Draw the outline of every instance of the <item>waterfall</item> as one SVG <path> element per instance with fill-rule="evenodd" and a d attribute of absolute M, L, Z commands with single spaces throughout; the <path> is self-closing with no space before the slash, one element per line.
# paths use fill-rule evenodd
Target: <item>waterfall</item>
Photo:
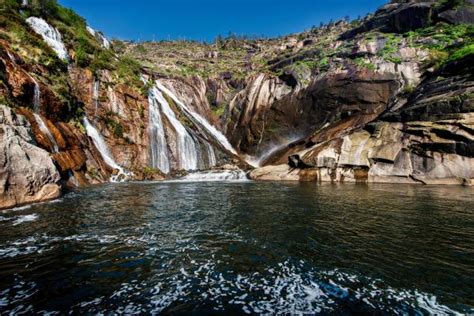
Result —
<path fill-rule="evenodd" d="M 37 81 L 31 76 L 30 77 L 34 83 L 34 87 L 33 104 L 33 108 L 35 113 L 37 113 L 40 109 L 41 98 L 41 94 L 40 87 Z"/>
<path fill-rule="evenodd" d="M 205 143 L 208 159 L 209 167 L 212 167 L 216 165 L 217 164 L 217 160 L 215 154 L 214 149 L 210 143 L 206 142 Z"/>
<path fill-rule="evenodd" d="M 166 117 L 176 132 L 177 136 L 177 150 L 179 169 L 184 170 L 196 170 L 198 167 L 198 154 L 195 142 L 184 126 L 182 124 L 176 117 L 169 104 L 160 91 L 154 86 L 151 90 L 151 96 L 159 103 L 161 111 Z"/>
<path fill-rule="evenodd" d="M 55 139 L 43 119 L 38 113 L 40 111 L 41 105 L 41 92 L 40 87 L 37 81 L 30 74 L 30 79 L 32 80 L 34 84 L 33 107 L 34 111 L 33 115 L 36 121 L 41 132 L 48 138 L 51 143 L 53 147 L 53 152 L 57 153 L 58 151 L 59 153 L 59 147 Z"/>
<path fill-rule="evenodd" d="M 188 108 L 185 104 L 178 99 L 171 91 L 164 86 L 158 81 L 156 81 L 156 85 L 158 89 L 166 94 L 173 99 L 173 100 L 180 108 L 187 117 L 199 126 L 205 130 L 224 148 L 228 151 L 237 156 L 237 153 L 224 135 L 215 128 L 215 127 L 208 123 L 206 119 L 197 113 Z"/>
<path fill-rule="evenodd" d="M 245 182 L 249 180 L 245 172 L 239 169 L 237 170 L 216 170 L 205 172 L 199 172 L 191 173 L 185 176 L 173 181 L 180 182 L 201 182 L 224 181 L 232 181 Z"/>
<path fill-rule="evenodd" d="M 53 152 L 55 153 L 59 152 L 59 147 L 55 139 L 51 133 L 42 117 L 36 113 L 33 113 L 35 119 L 41 132 L 46 135 L 49 140 L 53 146 Z"/>
<path fill-rule="evenodd" d="M 94 37 L 98 40 L 102 47 L 109 49 L 110 47 L 110 43 L 106 37 L 99 32 L 95 31 L 94 29 L 89 26 L 86 26 L 87 31 Z"/>
<path fill-rule="evenodd" d="M 97 117 L 97 113 L 99 101 L 99 95 L 100 83 L 98 80 L 94 80 L 93 85 L 92 97 L 95 110 L 94 111 L 94 116 Z"/>
<path fill-rule="evenodd" d="M 87 135 L 92 138 L 95 146 L 97 148 L 106 164 L 115 169 L 119 171 L 118 174 L 111 177 L 111 181 L 114 182 L 125 180 L 131 174 L 116 163 L 112 155 L 109 150 L 105 141 L 102 137 L 98 130 L 92 125 L 86 117 L 84 117 L 83 122 L 86 129 Z"/>
<path fill-rule="evenodd" d="M 62 40 L 61 34 L 55 28 L 50 25 L 44 20 L 40 18 L 34 17 L 29 17 L 26 21 L 30 26 L 37 34 L 41 35 L 45 42 L 55 51 L 59 58 L 65 61 L 68 61 L 69 57 L 65 46 Z"/>
<path fill-rule="evenodd" d="M 156 95 L 155 96 L 156 89 L 151 89 L 149 92 L 149 135 L 150 141 L 151 163 L 152 168 L 157 168 L 166 174 L 170 172 L 170 164 L 168 156 L 168 152 L 164 129 L 162 120 Z"/>
<path fill-rule="evenodd" d="M 107 91 L 108 95 L 109 103 L 111 107 L 112 112 L 119 114 L 122 114 L 119 107 L 117 100 L 117 97 L 112 87 L 109 86 Z"/>

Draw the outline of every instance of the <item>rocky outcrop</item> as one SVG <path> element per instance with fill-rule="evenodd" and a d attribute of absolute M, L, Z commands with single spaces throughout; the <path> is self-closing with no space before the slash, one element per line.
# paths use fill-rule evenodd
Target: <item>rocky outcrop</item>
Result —
<path fill-rule="evenodd" d="M 261 75 L 248 84 L 248 88 L 240 92 L 233 100 L 230 105 L 227 129 L 227 134 L 234 146 L 247 154 L 260 157 L 260 164 L 276 162 L 273 156 L 282 157 L 282 151 L 275 150 L 276 147 L 289 145 L 293 148 L 294 143 L 306 139 L 306 143 L 317 143 L 321 141 L 320 133 L 331 134 L 334 138 L 337 133 L 362 126 L 374 119 L 386 110 L 402 87 L 409 83 L 418 81 L 419 74 L 416 73 L 416 66 L 411 68 L 388 63 L 382 63 L 377 71 L 348 67 L 342 70 L 338 69 L 331 70 L 323 75 L 315 76 L 306 87 L 291 88 L 279 79 Z"/>
<path fill-rule="evenodd" d="M 148 134 L 147 130 L 148 114 L 148 101 L 143 95 L 123 84 L 116 84 L 109 71 L 103 71 L 96 77 L 87 69 L 70 67 L 69 73 L 74 83 L 73 89 L 74 93 L 83 104 L 87 117 L 92 118 L 95 126 L 106 140 L 113 155 L 118 164 L 138 174 L 149 161 Z"/>
<path fill-rule="evenodd" d="M 346 120 L 344 124 L 327 128 L 317 132 L 311 139 L 312 147 L 294 152 L 290 155 L 288 165 L 270 166 L 252 172 L 250 177 L 260 180 L 270 180 L 281 179 L 302 180 L 301 174 L 303 170 L 315 175 L 316 181 L 350 182 L 376 182 L 442 184 L 471 184 L 474 178 L 474 81 L 471 56 L 464 59 L 448 64 L 437 72 L 425 79 L 402 106 L 388 109 L 379 119 L 371 123 L 360 121 L 361 125 L 352 132 L 348 125 L 355 125 Z"/>
<path fill-rule="evenodd" d="M 23 116 L 17 115 L 9 108 L 2 105 L 0 108 L 0 208 L 9 208 L 24 204 L 48 200 L 59 197 L 61 192 L 60 181 L 60 175 L 54 164 L 52 159 L 47 151 L 38 147 L 35 142 L 32 136 L 32 131 L 29 123 Z"/>
<path fill-rule="evenodd" d="M 474 22 L 474 0 L 465 0 L 460 4 L 456 7 L 445 6 L 438 15 L 438 19 L 454 24 L 462 24 L 460 23 L 473 24 Z"/>
<path fill-rule="evenodd" d="M 416 1 L 402 0 L 392 0 L 391 2 L 383 6 L 372 16 L 368 18 L 358 27 L 343 33 L 339 38 L 342 40 L 352 39 L 358 34 L 370 31 L 378 31 L 388 33 L 403 33 L 426 27 L 437 21 L 443 21 L 453 24 L 474 23 L 474 4 L 473 0 L 453 1 L 455 0 L 447 1 L 423 0 Z"/>
<path fill-rule="evenodd" d="M 433 4 L 436 2 L 433 0 L 411 1 L 395 0 L 382 7 L 370 18 L 359 27 L 349 31 L 341 35 L 340 39 L 347 39 L 352 38 L 356 35 L 365 32 L 375 30 L 390 33 L 402 33 L 428 26 L 430 24 L 434 14 Z"/>

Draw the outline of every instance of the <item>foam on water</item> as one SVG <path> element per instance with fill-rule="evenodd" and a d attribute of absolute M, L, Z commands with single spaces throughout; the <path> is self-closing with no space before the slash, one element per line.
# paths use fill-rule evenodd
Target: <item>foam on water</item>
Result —
<path fill-rule="evenodd" d="M 29 209 L 33 206 L 31 205 L 23 205 L 25 206 L 14 207 L 14 208 L 2 210 L 2 213 L 4 213 L 20 211 L 24 210 Z"/>
<path fill-rule="evenodd" d="M 25 215 L 17 216 L 13 223 L 14 226 L 22 224 L 28 222 L 32 222 L 37 220 L 38 219 L 38 215 L 36 214 L 32 214 L 28 215 Z"/>
<path fill-rule="evenodd" d="M 171 181 L 184 182 L 201 182 L 224 181 L 249 181 L 247 175 L 244 171 L 240 170 L 210 170 L 212 171 L 201 172 L 197 172 L 191 173 L 183 177 L 176 180 Z"/>
<path fill-rule="evenodd" d="M 363 313 L 373 313 L 379 311 L 394 315 L 404 315 L 408 313 L 422 313 L 440 315 L 461 315 L 461 314 L 438 302 L 435 296 L 417 291 L 399 290 L 385 286 L 381 280 L 368 280 L 364 277 L 334 270 L 319 272 L 308 270 L 304 261 L 292 263 L 288 260 L 269 267 L 265 271 L 245 274 L 219 272 L 219 262 L 210 260 L 202 262 L 192 261 L 192 266 L 187 268 L 182 267 L 171 277 L 156 283 L 133 281 L 125 283 L 108 297 L 97 298 L 78 305 L 91 312 L 107 313 L 111 311 L 104 302 L 115 304 L 112 312 L 129 314 L 136 313 L 163 313 L 173 306 L 186 306 L 189 302 L 189 293 L 198 293 L 198 298 L 194 297 L 193 301 L 199 300 L 205 311 L 221 312 L 230 310 L 235 313 L 258 314 L 293 314 L 342 313 L 348 308 L 355 310 L 359 309 Z M 357 286 L 362 282 L 369 282 L 370 286 L 362 288 Z"/>
<path fill-rule="evenodd" d="M 192 311 L 198 314 L 224 313 L 232 314 L 372 314 L 406 315 L 411 314 L 460 315 L 474 312 L 469 302 L 469 261 L 445 256 L 452 253 L 437 250 L 424 253 L 418 247 L 411 252 L 398 236 L 404 236 L 415 248 L 417 241 L 429 240 L 437 245 L 440 239 L 453 249 L 469 249 L 459 252 L 469 255 L 470 227 L 458 224 L 469 222 L 472 217 L 464 208 L 470 206 L 469 191 L 455 190 L 458 199 L 465 198 L 467 202 L 452 208 L 452 201 L 444 202 L 438 191 L 438 208 L 423 198 L 420 209 L 434 207 L 428 215 L 411 206 L 413 201 L 401 187 L 388 187 L 401 193 L 385 196 L 380 189 L 364 200 L 370 187 L 347 186 L 342 193 L 327 196 L 319 193 L 338 191 L 333 187 L 316 187 L 304 184 L 276 185 L 271 183 L 229 184 L 181 184 L 163 185 L 155 183 L 153 187 L 141 184 L 107 185 L 80 190 L 67 194 L 59 205 L 40 207 L 34 205 L 29 214 L 40 215 L 34 223 L 25 221 L 20 225 L 12 225 L 22 214 L 1 214 L 0 225 L 3 232 L 0 247 L 0 258 L 4 271 L 12 271 L 2 280 L 0 288 L 0 309 L 29 313 L 113 314 L 118 313 L 171 314 Z M 445 278 L 433 279 L 433 283 L 417 283 L 419 270 L 432 263 L 427 272 L 427 278 L 448 265 L 437 265 L 442 260 L 461 268 L 446 273 L 447 279 L 463 274 L 465 284 L 453 280 L 452 284 L 440 284 Z M 418 196 L 436 198 L 435 188 L 413 187 Z M 421 239 L 419 232 L 412 234 L 414 218 L 427 230 Z M 438 229 L 432 226 L 443 218 L 454 220 L 451 224 Z M 405 207 L 412 213 L 393 207 L 401 199 L 406 199 Z M 45 299 L 45 294 L 50 286 L 62 289 Z M 352 210 L 354 203 L 364 205 L 357 213 Z M 390 243 L 380 245 L 382 238 L 390 238 Z M 464 296 L 457 299 L 452 296 L 457 291 Z M 421 260 L 418 264 L 410 266 L 411 260 Z M 440 216 L 435 221 L 429 222 L 430 216 Z M 260 199 L 264 204 L 249 204 Z M 305 199 L 310 199 L 310 204 L 301 205 Z M 380 206 L 380 201 L 386 201 L 387 206 Z M 347 207 L 345 214 L 338 209 Z M 365 256 L 372 249 L 379 250 Z M 82 284 L 86 277 L 90 284 Z"/>

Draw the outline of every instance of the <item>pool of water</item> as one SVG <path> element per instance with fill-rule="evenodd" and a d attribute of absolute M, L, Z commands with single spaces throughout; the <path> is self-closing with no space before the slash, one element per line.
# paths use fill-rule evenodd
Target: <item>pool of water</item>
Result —
<path fill-rule="evenodd" d="M 384 313 L 389 314 L 474 312 L 474 192 L 473 188 L 411 185 L 318 185 L 307 183 L 201 182 L 168 182 L 164 183 L 125 183 L 92 187 L 69 193 L 58 201 L 0 212 L 0 312 L 42 312 L 121 313 L 159 312 L 163 314 L 294 313 Z"/>

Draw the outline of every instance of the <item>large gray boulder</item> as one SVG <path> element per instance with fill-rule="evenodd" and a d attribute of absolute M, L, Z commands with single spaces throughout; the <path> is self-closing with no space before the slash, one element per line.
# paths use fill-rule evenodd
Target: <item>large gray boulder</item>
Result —
<path fill-rule="evenodd" d="M 54 199 L 60 196 L 61 189 L 59 185 L 60 175 L 55 166 L 48 152 L 36 146 L 31 134 L 31 127 L 25 117 L 14 113 L 13 110 L 3 105 L 0 105 L 0 209 L 14 207 L 20 205 L 36 202 Z"/>

